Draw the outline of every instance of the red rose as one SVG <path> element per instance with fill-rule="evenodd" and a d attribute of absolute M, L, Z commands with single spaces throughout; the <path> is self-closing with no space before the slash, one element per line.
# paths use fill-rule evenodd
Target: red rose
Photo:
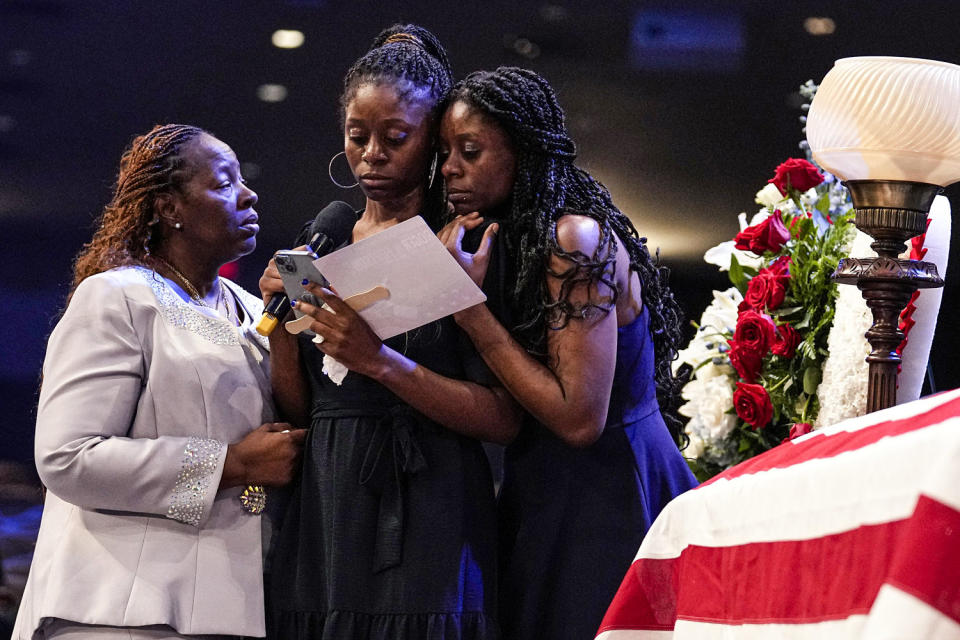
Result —
<path fill-rule="evenodd" d="M 734 239 L 736 249 L 744 251 L 752 251 L 757 233 L 757 226 L 750 226 L 737 233 Z"/>
<path fill-rule="evenodd" d="M 736 413 L 739 417 L 752 426 L 754 430 L 767 426 L 773 417 L 773 407 L 768 393 L 761 385 L 738 382 L 733 397 L 733 401 Z"/>
<path fill-rule="evenodd" d="M 804 159 L 790 158 L 776 168 L 775 176 L 767 182 L 775 184 L 783 195 L 789 195 L 789 188 L 804 192 L 820 184 L 824 179 L 815 166 Z"/>
<path fill-rule="evenodd" d="M 793 439 L 800 436 L 812 432 L 812 427 L 810 423 L 794 423 L 791 427 L 789 431 L 788 439 Z"/>
<path fill-rule="evenodd" d="M 755 382 L 762 368 L 762 355 L 751 349 L 738 344 L 731 341 L 728 355 L 731 364 L 738 374 L 738 377 L 749 382 Z"/>
<path fill-rule="evenodd" d="M 765 269 L 779 275 L 789 276 L 789 266 L 792 261 L 791 256 L 783 255 L 777 258 Z"/>
<path fill-rule="evenodd" d="M 740 232 L 735 236 L 735 247 L 740 250 L 750 251 L 760 256 L 764 251 L 779 252 L 791 236 L 789 231 L 783 223 L 782 213 L 779 209 L 763 221 Z"/>
<path fill-rule="evenodd" d="M 789 278 L 789 274 L 782 274 L 768 268 L 762 270 L 750 280 L 743 300 L 737 310 L 742 311 L 753 309 L 758 311 L 767 310 L 775 310 L 783 303 Z"/>
<path fill-rule="evenodd" d="M 791 359 L 795 354 L 796 348 L 802 339 L 801 335 L 791 326 L 786 323 L 777 327 L 777 330 L 772 348 L 772 352 L 776 355 Z"/>
<path fill-rule="evenodd" d="M 768 352 L 775 338 L 776 328 L 770 316 L 751 310 L 746 310 L 739 314 L 736 328 L 733 336 L 728 342 L 730 349 L 728 354 L 731 364 L 737 372 L 739 377 L 750 382 L 754 382 L 762 369 L 762 359 Z"/>
<path fill-rule="evenodd" d="M 761 357 L 766 355 L 775 338 L 776 326 L 770 316 L 751 310 L 747 310 L 738 315 L 737 323 L 731 342 L 731 346 L 735 343 L 758 353 Z"/>

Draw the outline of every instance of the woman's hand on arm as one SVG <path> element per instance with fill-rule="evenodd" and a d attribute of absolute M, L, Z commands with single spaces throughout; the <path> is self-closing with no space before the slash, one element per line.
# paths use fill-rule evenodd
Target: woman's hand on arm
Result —
<path fill-rule="evenodd" d="M 270 374 L 274 400 L 281 416 L 293 423 L 301 426 L 309 423 L 310 390 L 300 359 L 297 338 L 285 330 L 281 323 L 270 334 Z M 275 261 L 272 257 L 258 282 L 265 306 L 272 296 L 284 293 L 283 283 Z"/>
<path fill-rule="evenodd" d="M 381 383 L 410 405 L 431 419 L 456 432 L 478 439 L 506 444 L 511 441 L 519 430 L 523 411 L 503 389 L 445 377 L 421 366 L 385 345 L 358 313 L 332 292 L 318 286 L 308 285 L 309 289 L 331 309 L 320 308 L 298 300 L 297 309 L 314 318 L 311 329 L 324 339 L 316 347 L 352 371 L 371 378 Z"/>
<path fill-rule="evenodd" d="M 494 237 L 499 228 L 499 224 L 493 223 L 485 230 L 478 249 L 475 253 L 470 253 L 463 250 L 462 243 L 465 232 L 473 229 L 482 224 L 483 219 L 476 211 L 467 215 L 457 216 L 452 220 L 438 233 L 438 237 L 452 255 L 477 286 L 482 286 L 489 265 L 490 253 Z"/>
<path fill-rule="evenodd" d="M 587 446 L 598 439 L 605 425 L 615 366 L 617 339 L 617 319 L 609 289 L 604 284 L 583 282 L 573 286 L 565 299 L 576 309 L 585 309 L 585 317 L 568 318 L 563 328 L 547 330 L 547 361 L 545 365 L 528 354 L 483 304 L 455 315 L 455 319 L 471 338 L 484 360 L 514 397 L 538 420 L 571 446 Z M 558 243 L 567 252 L 593 256 L 599 243 L 599 226 L 589 217 L 568 215 L 560 219 L 557 227 Z M 563 274 L 576 265 L 567 258 L 551 254 L 546 277 L 550 295 L 555 301 L 560 295 L 564 280 L 552 274 Z"/>

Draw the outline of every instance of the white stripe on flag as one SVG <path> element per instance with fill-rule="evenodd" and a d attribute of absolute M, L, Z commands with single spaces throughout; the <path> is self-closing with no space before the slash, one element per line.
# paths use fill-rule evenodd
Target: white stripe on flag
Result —
<path fill-rule="evenodd" d="M 610 630 L 597 635 L 595 640 L 672 640 L 675 634 L 671 631 L 630 630 Z"/>
<path fill-rule="evenodd" d="M 769 541 L 810 539 L 847 531 L 866 524 L 877 524 L 904 519 L 912 514 L 921 491 L 928 483 L 935 499 L 960 510 L 956 495 L 950 496 L 935 490 L 935 483 L 921 480 L 931 472 L 931 453 L 947 445 L 960 448 L 956 434 L 960 428 L 960 418 L 952 418 L 929 427 L 882 439 L 864 448 L 845 452 L 833 457 L 810 460 L 790 467 L 774 469 L 719 482 L 681 495 L 671 502 L 654 524 L 641 545 L 637 558 L 676 558 L 687 545 L 719 547 Z"/>
<path fill-rule="evenodd" d="M 883 422 L 903 419 L 927 412 L 941 405 L 954 400 L 960 397 L 960 388 L 930 396 L 911 402 L 898 405 L 879 411 L 848 419 L 812 432 L 796 439 L 795 442 L 843 431 L 852 432 Z"/>
<path fill-rule="evenodd" d="M 890 585 L 882 586 L 874 603 L 862 637 L 874 640 L 898 640 L 915 638 L 926 640 L 957 640 L 960 636 L 960 624 L 913 596 Z"/>
<path fill-rule="evenodd" d="M 845 619 L 803 624 L 756 624 L 730 625 L 705 623 L 678 619 L 672 640 L 848 640 L 860 637 L 860 633 L 864 626 L 865 616 L 855 615 Z"/>

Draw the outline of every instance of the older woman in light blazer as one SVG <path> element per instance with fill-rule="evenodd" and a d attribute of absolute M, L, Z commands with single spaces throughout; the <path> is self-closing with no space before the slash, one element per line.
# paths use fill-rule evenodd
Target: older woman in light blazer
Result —
<path fill-rule="evenodd" d="M 256 195 L 243 181 L 235 154 L 227 145 L 197 127 L 164 124 L 135 139 L 123 156 L 113 198 L 104 211 L 94 237 L 77 258 L 73 286 L 65 313 L 49 339 L 37 420 L 35 453 L 38 472 L 48 490 L 35 554 L 13 638 L 155 638 L 263 636 L 264 631 L 260 517 L 265 485 L 283 485 L 292 478 L 304 433 L 274 421 L 265 341 L 252 330 L 263 309 L 260 300 L 217 274 L 222 265 L 254 250 L 257 230 Z"/>

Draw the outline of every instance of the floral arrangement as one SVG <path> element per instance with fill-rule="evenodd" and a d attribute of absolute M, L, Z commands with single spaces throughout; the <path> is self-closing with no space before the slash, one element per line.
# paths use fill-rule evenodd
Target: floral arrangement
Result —
<path fill-rule="evenodd" d="M 733 287 L 717 292 L 696 326 L 697 333 L 675 362 L 675 371 L 686 364 L 693 369 L 692 376 L 683 389 L 680 413 L 690 419 L 685 430 L 691 441 L 685 452 L 695 473 L 702 480 L 791 438 L 810 431 L 820 407 L 817 393 L 827 352 L 827 340 L 833 321 L 838 287 L 829 279 L 841 257 L 846 255 L 855 234 L 852 206 L 847 190 L 830 174 L 821 171 L 808 160 L 792 158 L 781 164 L 755 200 L 763 206 L 748 225 L 745 212 L 739 215 L 741 231 L 733 239 L 707 251 L 705 260 L 727 271 Z"/>

